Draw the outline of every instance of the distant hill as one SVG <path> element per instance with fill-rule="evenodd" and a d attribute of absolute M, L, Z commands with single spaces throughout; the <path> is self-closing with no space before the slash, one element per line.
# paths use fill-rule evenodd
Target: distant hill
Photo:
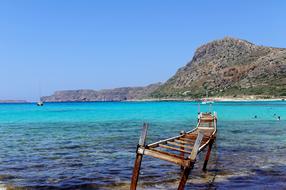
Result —
<path fill-rule="evenodd" d="M 53 94 L 54 95 L 41 97 L 41 101 L 48 102 L 72 102 L 79 101 L 83 102 L 94 101 L 121 101 L 137 99 L 141 99 L 148 98 L 150 94 L 160 86 L 160 82 L 156 84 L 152 84 L 145 87 L 127 87 L 111 89 L 101 90 L 98 91 L 94 90 L 70 90 L 58 91 Z"/>
<path fill-rule="evenodd" d="M 207 90 L 210 97 L 222 97 L 226 96 L 237 97 L 250 96 L 254 95 L 263 98 L 286 97 L 286 49 L 261 46 L 256 45 L 247 41 L 228 37 L 222 39 L 213 41 L 202 46 L 197 49 L 191 61 L 177 71 L 175 75 L 168 80 L 163 84 L 159 83 L 150 85 L 145 87 L 127 87 L 97 91 L 93 90 L 75 90 L 59 91 L 50 96 L 41 97 L 41 101 L 50 102 L 81 101 L 117 101 L 147 99 L 188 99 L 204 97 Z"/>
<path fill-rule="evenodd" d="M 282 48 L 278 48 L 258 46 L 244 40 L 227 37 L 220 40 L 213 41 L 202 46 L 197 49 L 193 58 L 187 65 L 179 69 L 176 74 L 156 90 L 149 95 L 154 98 L 174 98 L 185 97 L 196 98 L 205 96 L 207 90 L 210 97 L 211 96 L 228 96 L 257 95 L 266 97 L 279 96 L 286 96 L 286 49 Z"/>
<path fill-rule="evenodd" d="M 25 100 L 0 100 L 0 103 L 29 103 Z"/>

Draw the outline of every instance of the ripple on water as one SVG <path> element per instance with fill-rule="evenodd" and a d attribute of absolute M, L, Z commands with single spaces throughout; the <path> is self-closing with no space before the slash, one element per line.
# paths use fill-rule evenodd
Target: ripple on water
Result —
<path fill-rule="evenodd" d="M 128 119 L 116 120 L 96 121 L 89 118 L 83 122 L 73 122 L 69 120 L 60 122 L 41 122 L 0 124 L 0 181 L 6 185 L 31 189 L 128 189 L 135 156 L 135 152 L 142 123 L 140 119 L 126 120 Z M 202 161 L 197 162 L 186 189 L 286 189 L 285 179 L 286 173 L 286 162 L 285 151 L 286 137 L 285 122 L 255 120 L 233 121 L 221 119 L 219 123 L 219 129 L 217 141 L 214 147 L 206 174 L 201 172 Z M 144 156 L 138 189 L 176 189 L 180 178 L 180 167 Z M 189 112 L 181 113 L 175 117 L 166 117 L 163 109 L 160 117 L 164 118 L 163 122 L 153 117 L 148 134 L 148 142 L 178 134 L 181 129 L 190 129 L 190 124 L 196 121 L 189 119 Z M 63 109 L 52 113 L 59 114 L 70 114 Z M 149 111 L 157 115 L 155 108 L 151 106 Z M 187 109 L 187 104 L 182 104 L 180 109 Z M 248 109 L 247 105 L 243 106 Z"/>

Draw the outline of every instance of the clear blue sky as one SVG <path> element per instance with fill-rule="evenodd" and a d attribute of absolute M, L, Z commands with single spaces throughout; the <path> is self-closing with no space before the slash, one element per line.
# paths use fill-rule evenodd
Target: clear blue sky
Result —
<path fill-rule="evenodd" d="M 0 0 L 0 99 L 16 99 L 37 100 L 39 95 L 39 85 L 42 89 L 42 95 L 49 95 L 56 90 L 67 89 L 99 89 L 126 86 L 139 86 L 166 80 L 175 73 L 178 68 L 186 64 L 192 57 L 196 48 L 206 42 L 226 36 L 231 36 L 248 40 L 257 44 L 281 47 L 286 47 L 286 1 L 272 0 L 265 1 L 261 0 L 200 0 L 196 1 L 186 0 L 177 1 L 171 0 L 143 0 L 139 1 L 129 0 L 104 0 L 100 1 L 76 0 Z"/>

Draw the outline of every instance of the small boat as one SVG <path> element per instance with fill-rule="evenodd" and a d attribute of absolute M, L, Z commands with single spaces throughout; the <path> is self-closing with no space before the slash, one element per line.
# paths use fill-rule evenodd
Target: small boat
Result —
<path fill-rule="evenodd" d="M 206 91 L 206 98 L 202 99 L 201 105 L 202 104 L 213 104 L 214 102 L 214 101 L 208 98 L 208 91 Z"/>
<path fill-rule="evenodd" d="M 44 104 L 44 102 L 40 101 L 38 103 L 37 101 L 37 106 L 43 106 Z"/>
<path fill-rule="evenodd" d="M 201 102 L 203 103 L 201 104 L 213 104 L 214 102 L 215 101 L 206 100 Z"/>
<path fill-rule="evenodd" d="M 38 106 L 44 106 L 44 102 L 42 101 L 41 100 L 41 85 L 39 82 L 39 95 L 38 93 L 39 97 L 39 101 L 35 104 Z"/>

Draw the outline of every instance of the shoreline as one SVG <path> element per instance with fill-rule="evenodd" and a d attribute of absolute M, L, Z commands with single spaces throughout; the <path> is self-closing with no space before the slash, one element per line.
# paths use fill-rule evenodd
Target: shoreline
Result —
<path fill-rule="evenodd" d="M 230 98 L 220 97 L 216 97 L 214 98 L 195 99 L 179 99 L 181 98 L 174 99 L 176 98 L 170 99 L 135 99 L 119 101 L 120 100 L 112 101 L 113 100 L 107 101 L 66 101 L 48 102 L 44 102 L 47 103 L 83 103 L 102 102 L 100 103 L 109 102 L 202 102 L 203 100 L 207 101 L 220 102 L 261 102 L 282 101 L 286 101 L 286 99 L 282 98 L 271 98 L 267 99 L 259 98 L 251 99 L 253 98 Z M 35 102 L 30 102 L 33 103 L 37 103 Z"/>
<path fill-rule="evenodd" d="M 177 102 L 175 101 L 190 102 L 199 102 L 205 101 L 224 102 L 250 102 L 255 101 L 259 102 L 266 101 L 285 101 L 286 97 L 272 98 L 264 98 L 246 97 L 240 97 L 236 98 L 230 97 L 208 97 L 210 98 L 193 99 L 175 98 L 171 98 L 153 99 L 141 99 L 127 100 L 122 102 L 157 102 L 172 101 Z"/>
<path fill-rule="evenodd" d="M 246 96 L 242 97 L 219 97 L 199 98 L 193 98 L 195 99 L 187 98 L 151 98 L 139 99 L 119 100 L 114 100 L 106 101 L 102 100 L 94 101 L 57 101 L 43 102 L 46 103 L 82 103 L 103 102 L 200 102 L 204 101 L 223 102 L 260 102 L 281 101 L 286 101 L 286 97 L 281 97 L 265 98 L 254 96 Z M 35 104 L 38 102 L 30 101 L 0 101 L 0 104 Z"/>

